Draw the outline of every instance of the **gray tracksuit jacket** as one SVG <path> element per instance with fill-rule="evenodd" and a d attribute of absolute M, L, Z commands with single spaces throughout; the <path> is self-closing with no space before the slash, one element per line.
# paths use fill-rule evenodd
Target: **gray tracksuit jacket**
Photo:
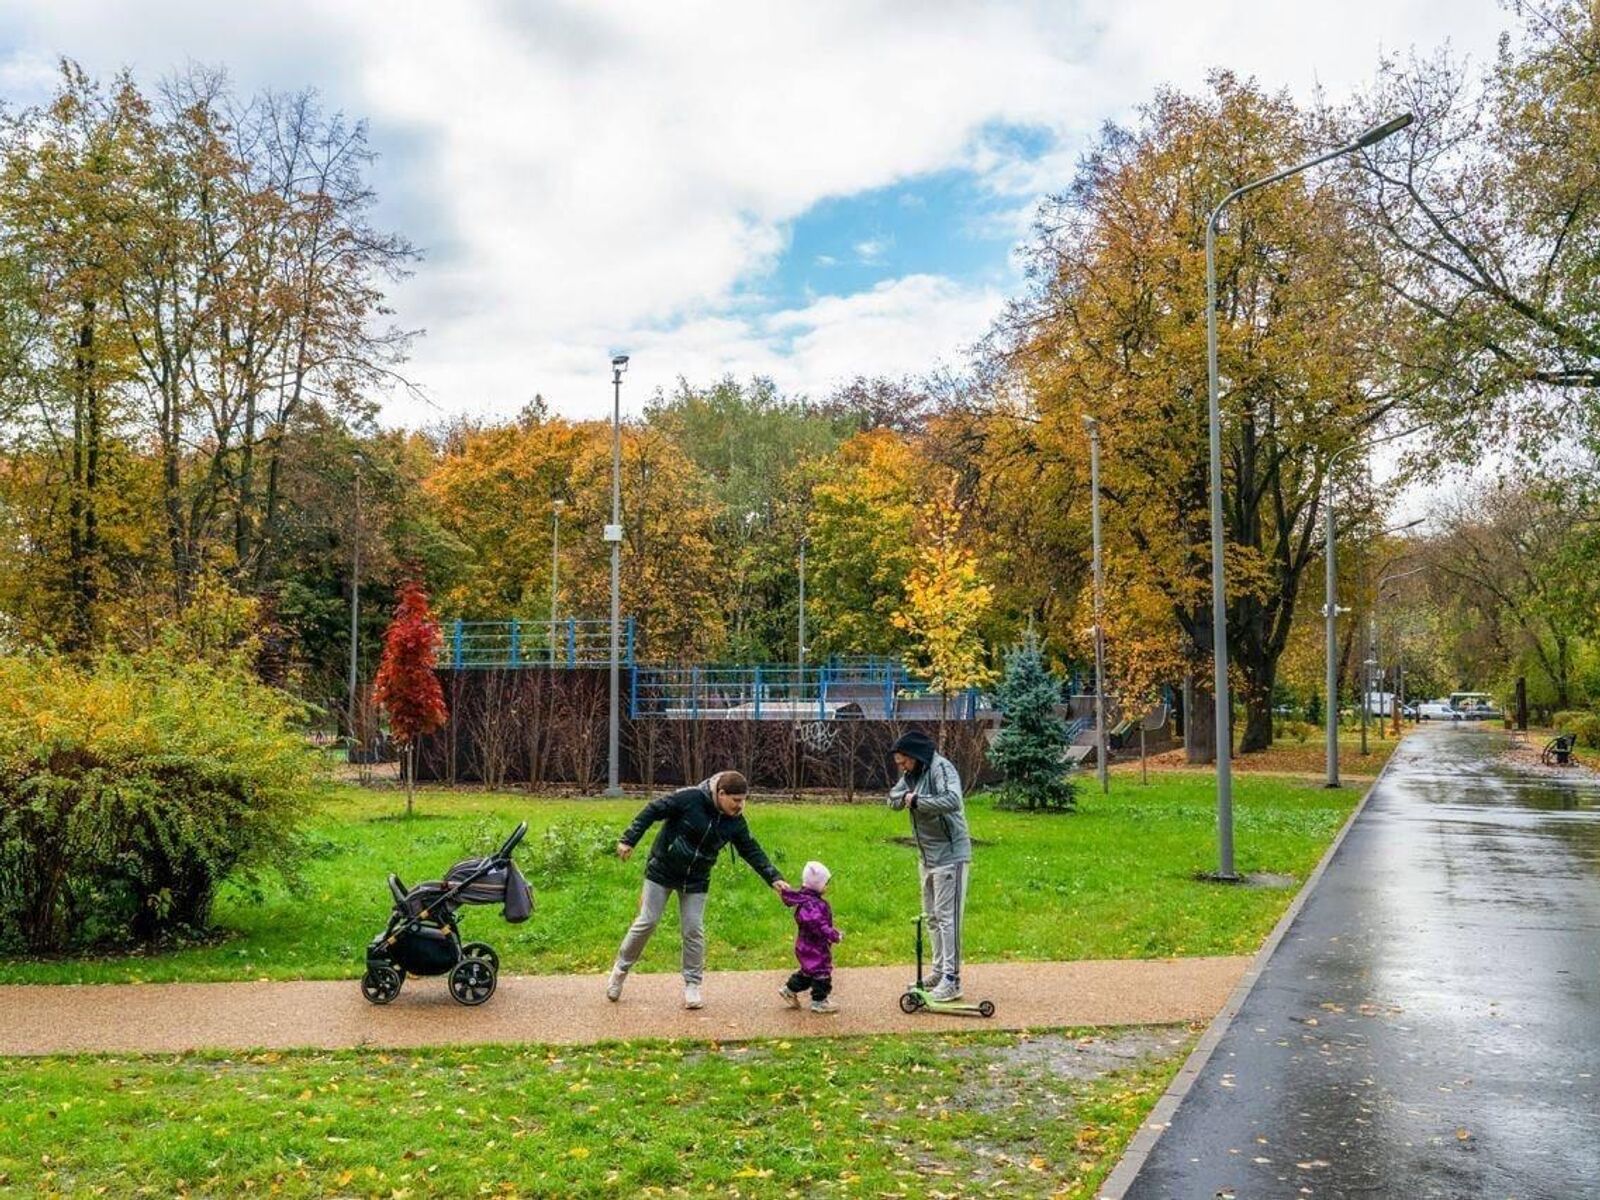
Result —
<path fill-rule="evenodd" d="M 935 754 L 929 764 L 913 779 L 903 774 L 890 790 L 887 805 L 897 811 L 907 808 L 908 796 L 915 795 L 911 805 L 913 830 L 923 865 L 929 869 L 971 862 L 971 842 L 964 807 L 962 785 L 956 767 L 941 755 Z"/>

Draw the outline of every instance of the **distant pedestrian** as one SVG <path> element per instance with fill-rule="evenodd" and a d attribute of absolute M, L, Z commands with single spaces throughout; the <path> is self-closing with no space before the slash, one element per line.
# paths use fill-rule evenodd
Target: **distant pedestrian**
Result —
<path fill-rule="evenodd" d="M 780 990 L 780 996 L 793 1008 L 800 1008 L 800 994 L 809 990 L 811 997 L 811 1012 L 831 1015 L 838 1010 L 831 998 L 833 965 L 831 947 L 842 940 L 842 933 L 833 925 L 831 907 L 823 897 L 832 876 L 827 866 L 813 860 L 805 865 L 802 877 L 803 887 L 799 890 L 785 889 L 780 893 L 784 903 L 794 909 L 798 931 L 794 947 L 799 968 Z"/>
<path fill-rule="evenodd" d="M 900 776 L 889 792 L 888 805 L 895 810 L 909 809 L 918 854 L 923 914 L 927 917 L 933 951 L 933 974 L 919 982 L 935 1001 L 951 1001 L 962 995 L 960 972 L 964 909 L 970 868 L 971 848 L 960 777 L 954 765 L 938 753 L 934 740 L 924 732 L 912 731 L 899 738 L 891 749 Z"/>
<path fill-rule="evenodd" d="M 652 823 L 663 822 L 649 853 L 638 914 L 621 943 L 607 984 L 607 998 L 618 1002 L 628 973 L 642 954 L 665 909 L 669 895 L 678 894 L 685 1008 L 701 1008 L 705 952 L 704 911 L 712 869 L 721 850 L 730 843 L 763 880 L 781 895 L 788 887 L 751 833 L 743 814 L 749 791 L 745 777 L 737 771 L 723 771 L 694 787 L 683 788 L 649 803 L 635 818 L 616 845 L 618 857 L 627 860 Z"/>

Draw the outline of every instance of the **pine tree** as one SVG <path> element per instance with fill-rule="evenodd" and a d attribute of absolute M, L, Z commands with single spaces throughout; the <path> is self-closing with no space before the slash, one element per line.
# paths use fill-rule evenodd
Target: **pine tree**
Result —
<path fill-rule="evenodd" d="M 395 740 L 402 748 L 407 797 L 407 816 L 412 815 L 417 745 L 421 738 L 440 728 L 449 716 L 435 666 L 442 635 L 421 582 L 410 580 L 401 585 L 395 616 L 385 634 L 383 654 L 373 688 L 374 700 L 387 711 Z"/>
<path fill-rule="evenodd" d="M 1004 720 L 991 748 L 990 757 L 1005 774 L 1005 803 L 1020 807 L 1069 811 L 1074 807 L 1074 787 L 1065 774 L 1061 755 L 1068 742 L 1068 727 L 1055 710 L 1060 687 L 1043 663 L 1036 637 L 1030 629 L 1022 646 L 1007 656 L 1006 669 L 998 688 L 997 703 Z"/>

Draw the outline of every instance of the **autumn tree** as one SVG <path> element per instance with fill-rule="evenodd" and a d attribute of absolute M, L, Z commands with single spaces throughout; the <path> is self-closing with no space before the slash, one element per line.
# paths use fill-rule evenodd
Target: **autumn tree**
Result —
<path fill-rule="evenodd" d="M 988 683 L 994 677 L 985 660 L 985 648 L 978 631 L 992 600 L 992 590 L 983 580 L 973 553 L 961 540 L 961 521 L 951 483 L 937 492 L 919 507 L 915 563 L 906 578 L 904 605 L 891 616 L 895 626 L 910 635 L 914 660 L 924 671 L 947 708 L 950 694 Z"/>
<path fill-rule="evenodd" d="M 1481 80 L 1445 54 L 1384 63 L 1378 86 L 1356 106 L 1356 122 L 1378 112 L 1412 111 L 1418 122 L 1404 137 L 1390 139 L 1350 164 L 1349 173 L 1359 190 L 1360 216 L 1352 246 L 1402 302 L 1393 334 L 1403 337 L 1408 359 L 1431 376 L 1441 401 L 1429 408 L 1436 446 L 1453 457 L 1470 458 L 1487 442 L 1536 452 L 1564 428 L 1600 429 L 1600 28 L 1589 0 L 1516 0 L 1508 6 L 1521 20 L 1521 29 L 1503 38 L 1499 58 Z"/>
<path fill-rule="evenodd" d="M 383 653 L 373 688 L 374 701 L 388 713 L 392 734 L 402 751 L 407 797 L 407 816 L 412 815 L 416 766 L 416 751 L 420 739 L 442 727 L 448 718 L 442 688 L 435 670 L 442 637 L 421 583 L 411 579 L 401 585 L 395 615 L 385 635 Z"/>
<path fill-rule="evenodd" d="M 914 489 L 919 466 L 915 452 L 905 437 L 881 429 L 853 436 L 817 468 L 808 523 L 812 595 L 811 614 L 813 644 L 822 652 L 844 654 L 895 654 L 907 645 L 907 637 L 894 620 L 904 601 L 907 580 L 916 559 L 915 537 L 917 514 Z"/>
<path fill-rule="evenodd" d="M 1165 597 L 1198 677 L 1210 659 L 1204 227 L 1215 204 L 1234 186 L 1304 157 L 1316 144 L 1314 124 L 1289 101 L 1219 72 L 1201 97 L 1163 91 L 1142 110 L 1137 128 L 1105 130 L 1068 191 L 1045 204 L 1032 256 L 1033 293 L 1009 312 L 1007 361 L 1018 382 L 1010 415 L 1035 424 L 1035 437 L 1062 461 L 1087 455 L 1079 416 L 1097 416 L 1104 434 L 1103 494 L 1111 571 L 1140 579 Z M 1302 578 L 1320 549 L 1316 535 L 1329 460 L 1409 398 L 1413 381 L 1381 348 L 1389 299 L 1379 282 L 1355 268 L 1345 246 L 1353 208 L 1337 177 L 1301 175 L 1233 205 L 1217 243 L 1225 521 L 1230 585 L 1228 637 L 1247 712 L 1240 751 L 1260 750 L 1272 740 L 1271 701 L 1277 663 L 1292 627 Z M 1192 750 L 1205 756 L 1206 713 L 1188 713 Z M 1361 515 L 1359 501 L 1343 512 Z"/>

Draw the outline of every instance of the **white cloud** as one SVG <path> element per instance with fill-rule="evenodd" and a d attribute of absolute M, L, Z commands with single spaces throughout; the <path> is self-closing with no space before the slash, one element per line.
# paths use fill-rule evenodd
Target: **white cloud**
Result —
<path fill-rule="evenodd" d="M 870 265 L 881 262 L 887 249 L 892 243 L 893 239 L 885 237 L 876 237 L 856 242 L 853 249 L 859 263 Z"/>
<path fill-rule="evenodd" d="M 430 250 L 429 260 L 391 297 L 403 324 L 428 327 L 408 371 L 445 411 L 513 411 L 539 390 L 562 412 L 597 414 L 609 405 L 607 359 L 614 348 L 635 353 L 628 390 L 719 373 L 763 371 L 792 387 L 819 392 L 833 377 L 916 369 L 977 336 L 1001 297 L 928 274 L 893 280 L 856 296 L 824 297 L 790 312 L 767 312 L 759 287 L 788 248 L 788 224 L 815 204 L 954 166 L 978 170 L 1011 205 L 997 220 L 1020 234 L 1037 195 L 1065 184 L 1085 138 L 1106 118 L 1123 118 L 1162 81 L 1193 88 L 1216 62 L 1308 95 L 1318 80 L 1337 95 L 1368 76 L 1379 51 L 1458 34 L 1464 47 L 1486 54 L 1505 18 L 1493 0 L 1355 0 L 1337 8 L 1252 0 L 1022 0 L 1007 4 L 949 1 L 914 6 L 829 0 L 803 5 L 485 0 L 455 3 L 282 0 L 272 5 L 220 6 L 195 0 L 54 0 L 0 13 L 0 85 L 11 98 L 34 99 L 47 88 L 42 65 L 68 53 L 102 76 L 127 63 L 147 84 L 189 59 L 229 65 L 242 89 L 320 87 L 331 105 L 371 119 L 383 216 Z M 1048 131 L 1055 148 L 1032 158 L 985 131 L 1018 124 Z M 397 421 L 437 415 L 401 397 L 388 410 Z"/>

